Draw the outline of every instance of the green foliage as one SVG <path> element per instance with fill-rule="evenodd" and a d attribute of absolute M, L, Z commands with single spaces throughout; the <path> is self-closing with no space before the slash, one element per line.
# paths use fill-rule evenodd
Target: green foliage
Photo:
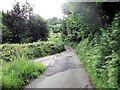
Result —
<path fill-rule="evenodd" d="M 60 26 L 61 28 L 61 22 L 62 20 L 56 17 L 54 17 L 46 20 L 49 28 L 50 32 L 56 33 L 60 33 L 60 28 L 61 30 Z"/>
<path fill-rule="evenodd" d="M 79 44 L 77 48 L 77 52 L 80 57 L 80 59 L 83 63 L 88 71 L 91 77 L 96 88 L 119 88 L 120 86 L 120 78 L 119 80 L 120 72 L 120 67 L 119 69 L 120 63 L 120 49 L 119 45 L 120 41 L 120 13 L 118 13 L 115 15 L 114 22 L 113 20 L 112 25 L 106 28 L 102 29 L 102 34 L 98 37 L 94 37 L 92 41 L 90 43 L 88 39 L 84 40 Z M 98 40 L 100 41 L 97 41 Z"/>
<path fill-rule="evenodd" d="M 73 14 L 69 15 L 66 19 L 65 22 L 62 23 L 62 36 L 64 40 L 65 38 L 65 41 L 74 41 L 78 42 L 82 39 L 87 37 L 89 33 L 88 28 L 88 27 L 84 21 L 83 22 L 79 14 Z"/>
<path fill-rule="evenodd" d="M 104 61 L 105 60 L 109 68 L 108 69 L 108 78 L 109 76 L 108 83 L 109 87 L 120 87 L 120 78 L 119 80 L 120 72 L 119 74 L 120 67 L 119 69 L 120 63 L 120 56 L 119 58 L 120 54 L 120 49 L 119 45 L 120 41 L 120 12 L 119 12 L 116 14 L 111 26 L 109 27 L 108 28 L 106 31 L 103 31 L 103 36 L 100 38 L 102 39 L 100 45 L 105 48 L 107 49 L 105 50 L 104 48 L 104 53 L 102 50 L 103 55 L 101 55 L 105 57 Z M 112 83 L 110 82 L 113 81 Z"/>
<path fill-rule="evenodd" d="M 80 59 L 86 68 L 93 81 L 93 85 L 94 84 L 96 88 L 119 88 L 120 86 L 120 78 L 119 80 L 120 74 L 120 45 L 119 47 L 120 41 L 120 12 L 119 12 L 115 15 L 116 11 L 120 10 L 119 8 L 119 4 L 113 3 L 84 3 L 68 2 L 64 4 L 63 9 L 63 13 L 68 16 L 67 17 L 63 22 L 62 27 L 62 36 L 65 41 L 77 41 L 76 37 L 77 38 L 80 37 L 80 41 L 81 41 L 77 48 L 77 53 L 80 57 Z M 68 44 L 74 47 L 76 46 L 73 42 L 73 44 L 70 43 Z M 108 10 L 111 6 L 112 8 L 112 10 Z M 111 23 L 111 22 L 113 23 L 109 26 L 107 25 Z M 114 15 L 115 17 L 113 20 Z M 84 39 L 87 38 L 89 39 Z"/>
<path fill-rule="evenodd" d="M 48 33 L 48 29 L 46 21 L 38 15 L 37 15 L 33 13 L 33 9 L 30 5 L 30 4 L 26 2 L 24 5 L 23 3 L 23 5 L 18 2 L 13 6 L 12 10 L 10 10 L 6 12 L 2 11 L 2 21 L 3 27 L 2 31 L 3 37 L 3 43 L 27 43 L 34 42 L 40 40 L 44 41 L 47 40 L 49 32 Z"/>
<path fill-rule="evenodd" d="M 50 41 L 46 42 L 37 42 L 25 44 L 4 44 L 0 46 L 2 49 L 2 59 L 5 61 L 13 61 L 22 57 L 29 59 L 41 57 L 53 54 L 58 53 L 64 50 L 64 46 L 62 42 L 57 42 L 59 41 L 53 42 Z"/>
<path fill-rule="evenodd" d="M 74 48 L 75 50 L 78 45 L 78 43 L 76 42 L 65 42 L 65 45 L 73 48 Z"/>
<path fill-rule="evenodd" d="M 51 42 L 56 42 L 63 43 L 62 38 L 60 33 L 50 33 L 50 38 L 47 39 Z"/>
<path fill-rule="evenodd" d="M 45 70 L 45 66 L 44 66 L 41 64 L 36 63 L 30 60 L 36 58 L 37 58 L 53 54 L 58 53 L 64 50 L 64 46 L 62 40 L 61 42 L 57 39 L 53 41 L 41 42 L 40 41 L 38 42 L 23 44 L 4 44 L 0 45 L 0 47 L 2 50 L 2 52 L 0 53 L 2 57 L 2 78 L 0 76 L 0 78 L 2 81 L 2 86 L 4 90 L 9 89 L 17 88 L 18 89 L 24 88 L 25 84 L 26 85 L 36 78 L 41 75 L 41 73 Z"/>
<path fill-rule="evenodd" d="M 2 89 L 5 90 L 7 89 L 12 90 L 16 88 L 19 89 L 23 88 L 25 85 L 29 83 L 36 78 L 41 75 L 44 70 L 45 70 L 45 66 L 44 66 L 41 64 L 36 63 L 31 61 L 32 62 L 22 59 L 14 61 L 8 63 L 4 63 L 2 66 Z"/>
<path fill-rule="evenodd" d="M 0 46 L 2 50 L 2 59 L 6 61 L 12 61 L 17 59 L 21 57 L 25 57 L 22 55 L 24 55 L 24 51 L 22 47 L 21 46 L 16 44 L 17 45 L 13 44 L 15 45 L 5 44 Z"/>
<path fill-rule="evenodd" d="M 23 39 L 27 38 L 26 39 L 32 38 L 31 39 L 30 41 L 35 42 L 39 40 L 44 41 L 46 41 L 49 35 L 49 33 L 47 23 L 45 20 L 38 15 L 34 15 L 30 16 L 30 17 L 27 24 L 28 26 L 27 25 L 28 29 L 28 30 L 29 31 L 25 32 L 25 37 L 23 37 Z"/>
<path fill-rule="evenodd" d="M 100 54 L 98 46 L 97 48 L 92 48 L 89 46 L 88 45 L 88 39 L 84 39 L 86 40 L 82 40 L 76 49 L 76 51 L 78 55 L 79 56 L 82 63 L 87 70 L 89 74 L 91 79 L 92 79 L 92 82 L 96 89 L 97 88 L 101 88 L 105 87 L 103 88 L 108 87 L 105 85 L 107 85 L 105 80 L 106 80 L 103 75 L 102 73 L 101 76 L 103 77 L 98 77 L 98 72 L 97 74 L 96 69 L 94 65 L 94 64 L 96 61 L 96 60 L 100 58 L 100 55 L 98 54 Z"/>
<path fill-rule="evenodd" d="M 119 3 L 107 3 L 101 2 L 103 3 L 99 2 L 68 2 L 64 3 L 62 7 L 63 13 L 64 14 L 68 17 L 63 21 L 62 28 L 62 34 L 63 40 L 70 41 L 68 40 L 73 41 L 77 41 L 77 42 L 81 41 L 81 39 L 89 37 L 89 41 L 90 43 L 92 39 L 93 40 L 93 44 L 92 42 L 93 45 L 95 41 L 96 43 L 96 39 L 94 39 L 94 37 L 101 34 L 101 32 L 100 28 L 104 28 L 108 26 L 111 22 L 112 21 L 114 16 L 116 12 L 120 10 L 119 5 Z M 112 9 L 109 10 L 109 8 L 111 8 L 112 6 Z M 79 32 L 76 32 L 76 28 L 78 31 Z M 77 25 L 77 28 L 76 27 Z M 83 30 L 80 30 L 81 29 Z"/>
<path fill-rule="evenodd" d="M 107 74 L 106 76 L 107 72 L 107 71 L 104 66 L 99 67 L 99 69 L 97 65 L 99 64 L 100 65 L 102 64 L 103 65 L 104 61 L 102 61 L 102 58 L 101 53 L 102 53 L 100 49 L 100 46 L 92 47 L 91 46 L 90 44 L 89 46 L 88 39 L 84 39 L 86 40 L 82 40 L 78 46 L 76 50 L 77 53 L 80 58 L 81 61 L 87 70 L 89 74 L 91 79 L 92 79 L 92 82 L 95 88 L 109 88 L 108 85 L 108 83 L 106 83 L 108 79 Z M 103 62 L 100 62 L 101 61 Z"/>
<path fill-rule="evenodd" d="M 60 33 L 60 30 L 61 24 L 57 24 L 55 25 L 51 25 L 50 28 L 53 33 Z"/>
<path fill-rule="evenodd" d="M 93 83 L 96 88 L 120 88 L 120 78 L 119 80 L 120 74 L 120 28 L 120 12 L 119 12 L 115 15 L 116 12 L 120 10 L 119 5 L 119 3 L 96 3 L 98 2 L 90 3 L 86 2 L 81 3 L 75 2 L 68 2 L 63 5 L 63 13 L 68 16 L 64 19 L 64 20 L 62 24 L 62 36 L 63 40 L 68 41 L 77 41 L 77 37 L 78 38 L 80 38 L 78 41 L 82 41 L 77 45 L 76 51 L 80 58 L 80 59 L 86 68 L 89 74 L 92 79 Z M 76 45 L 72 42 L 67 42 L 70 44 L 66 44 L 76 48 Z M 112 7 L 111 11 L 109 8 L 111 8 Z M 115 17 L 115 18 L 112 17 L 116 16 Z M 111 24 L 111 25 L 108 24 L 112 23 Z"/>
<path fill-rule="evenodd" d="M 47 19 L 47 21 L 49 25 L 53 25 L 60 24 L 61 23 L 61 19 L 60 19 L 56 17 L 52 17 L 54 18 Z"/>

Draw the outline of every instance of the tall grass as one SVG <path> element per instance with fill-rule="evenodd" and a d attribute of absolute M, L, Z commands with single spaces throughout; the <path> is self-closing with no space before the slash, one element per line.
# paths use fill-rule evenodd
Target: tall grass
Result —
<path fill-rule="evenodd" d="M 44 65 L 39 63 L 39 64 L 34 62 L 22 59 L 20 60 L 19 60 L 8 62 L 3 64 L 2 69 L 2 87 L 4 90 L 9 89 L 13 90 L 14 89 L 20 89 L 24 87 L 25 85 L 29 83 L 36 78 L 41 75 L 44 70 L 46 69 Z"/>

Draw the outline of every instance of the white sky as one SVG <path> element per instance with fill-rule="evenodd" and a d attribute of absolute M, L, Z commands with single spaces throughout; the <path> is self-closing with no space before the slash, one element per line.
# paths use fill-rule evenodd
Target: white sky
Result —
<path fill-rule="evenodd" d="M 34 9 L 34 11 L 37 15 L 38 14 L 45 19 L 47 19 L 55 16 L 59 18 L 62 18 L 63 14 L 62 15 L 61 5 L 67 0 L 27 0 L 30 4 L 33 5 Z M 0 3 L 0 10 L 7 10 L 11 9 L 13 5 L 15 0 L 1 0 Z M 23 2 L 23 4 L 26 0 L 16 0 L 16 1 Z"/>

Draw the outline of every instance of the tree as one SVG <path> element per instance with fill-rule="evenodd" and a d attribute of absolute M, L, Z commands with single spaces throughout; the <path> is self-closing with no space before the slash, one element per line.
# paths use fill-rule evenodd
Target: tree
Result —
<path fill-rule="evenodd" d="M 113 18 L 116 12 L 120 10 L 120 8 L 119 8 L 120 6 L 119 6 L 119 3 L 108 3 L 106 4 L 106 3 L 101 3 L 101 2 L 98 3 L 98 2 L 67 2 L 63 4 L 62 9 L 63 9 L 63 13 L 68 16 L 65 18 L 66 20 L 65 21 L 66 21 L 66 24 L 70 20 L 71 14 L 73 17 L 76 17 L 77 14 L 79 17 L 77 17 L 79 19 L 80 16 L 81 19 L 80 19 L 82 21 L 81 23 L 79 23 L 78 27 L 81 28 L 81 27 L 79 27 L 80 26 L 85 23 L 86 25 L 83 25 L 87 27 L 85 30 L 82 31 L 83 34 L 85 35 L 82 35 L 82 36 L 85 36 L 85 37 L 88 36 L 88 34 L 92 34 L 90 36 L 93 36 L 91 37 L 92 40 L 95 35 L 97 34 L 97 35 L 100 35 L 101 34 L 101 31 L 100 28 L 104 28 L 104 27 L 107 27 L 111 23 L 111 21 Z M 69 29 L 66 29 L 66 32 L 68 32 L 69 30 L 73 32 L 75 32 L 74 24 L 68 25 L 66 27 Z M 74 22 L 74 21 L 72 21 L 72 20 L 75 20 L 75 23 L 79 22 L 79 20 L 78 21 L 75 20 L 75 18 L 72 19 L 70 22 Z M 112 10 L 108 9 L 112 7 Z M 112 15 L 110 13 L 112 13 Z M 83 24 L 82 22 L 84 22 Z M 69 19 L 68 19 L 69 18 Z M 70 24 L 70 23 L 69 23 Z M 63 25 L 64 26 L 64 25 Z M 86 25 L 87 25 L 87 26 Z M 71 29 L 70 29 L 71 28 Z"/>
<path fill-rule="evenodd" d="M 55 33 L 59 33 L 60 32 L 61 22 L 62 20 L 56 17 L 55 17 L 48 19 L 47 22 L 49 26 L 50 31 L 54 32 Z"/>
<path fill-rule="evenodd" d="M 31 36 L 32 37 L 32 41 L 36 41 L 40 40 L 44 41 L 42 40 L 47 40 L 47 38 L 49 35 L 48 36 L 49 32 L 47 26 L 47 22 L 45 22 L 43 18 L 42 18 L 38 15 L 34 15 L 30 17 L 28 21 L 29 32 L 28 36 Z M 27 33 L 26 32 L 26 34 L 27 34 Z"/>
<path fill-rule="evenodd" d="M 61 19 L 57 18 L 58 17 L 54 17 L 52 18 L 51 18 L 47 20 L 48 22 L 48 24 L 53 25 L 60 24 L 61 23 Z"/>
<path fill-rule="evenodd" d="M 20 43 L 31 42 L 36 41 L 40 39 L 41 40 L 46 40 L 48 36 L 48 34 L 47 25 L 46 25 L 44 20 L 42 18 L 38 18 L 38 15 L 34 15 L 33 10 L 33 9 L 30 5 L 30 4 L 26 2 L 26 3 L 22 5 L 18 2 L 13 6 L 12 10 L 6 12 L 6 14 L 3 10 L 2 14 L 3 16 L 2 18 L 2 22 L 3 24 L 6 28 L 3 29 L 3 39 L 4 39 L 3 43 L 11 43 L 9 42 L 14 43 Z"/>
<path fill-rule="evenodd" d="M 67 38 L 67 40 L 74 41 L 75 41 L 79 42 L 82 38 L 86 38 L 87 36 L 90 32 L 87 31 L 87 26 L 85 22 L 83 21 L 82 20 L 79 14 L 72 14 L 70 15 L 63 21 L 61 29 L 62 33 L 63 39 Z"/>
<path fill-rule="evenodd" d="M 6 11 L 8 12 L 6 14 L 3 10 L 2 14 L 3 18 L 2 16 L 2 21 L 3 25 L 5 25 L 7 30 L 3 29 L 3 39 L 6 41 L 3 41 L 3 43 L 6 42 L 7 37 L 8 37 L 12 40 L 9 42 L 16 43 L 20 43 L 22 38 L 23 38 L 24 34 L 25 30 L 26 31 L 27 26 L 26 22 L 27 24 L 27 20 L 29 16 L 32 11 L 32 7 L 29 7 L 31 6 L 27 3 L 24 5 L 20 7 L 20 3 L 18 2 L 12 7 L 14 8 L 10 11 Z M 6 35 L 6 37 L 4 37 L 4 34 L 8 34 L 5 32 L 11 33 L 10 37 L 9 35 Z"/>

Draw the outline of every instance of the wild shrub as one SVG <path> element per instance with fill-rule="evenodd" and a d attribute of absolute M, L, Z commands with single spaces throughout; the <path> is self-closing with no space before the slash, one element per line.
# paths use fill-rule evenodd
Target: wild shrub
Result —
<path fill-rule="evenodd" d="M 21 58 L 20 60 L 12 61 L 8 63 L 4 63 L 2 67 L 2 86 L 3 90 L 9 89 L 14 90 L 12 89 L 17 89 L 18 87 L 18 89 L 22 88 L 27 84 L 29 83 L 34 79 L 41 75 L 41 73 L 45 70 L 45 66 L 39 63 L 40 64 L 31 61 L 31 62 L 27 60 L 25 60 Z"/>
<path fill-rule="evenodd" d="M 72 14 L 68 16 L 63 22 L 61 26 L 62 36 L 63 40 L 66 41 L 71 41 L 78 42 L 82 40 L 82 39 L 87 37 L 89 33 L 90 30 L 88 30 L 88 25 L 86 25 L 86 24 L 82 19 L 82 17 L 78 14 Z"/>
<path fill-rule="evenodd" d="M 64 46 L 62 42 L 51 42 L 47 41 L 49 42 L 37 42 L 25 44 L 4 44 L 0 46 L 2 49 L 2 60 L 7 61 L 14 61 L 22 57 L 26 58 L 27 59 L 31 59 L 45 56 L 53 54 L 58 53 L 64 50 Z"/>
<path fill-rule="evenodd" d="M 112 23 L 109 27 L 101 29 L 102 30 L 102 34 L 98 37 L 93 37 L 93 38 L 89 43 L 89 38 L 81 41 L 77 48 L 77 52 L 80 57 L 80 59 L 83 63 L 87 69 L 93 81 L 93 83 L 96 87 L 97 88 L 120 88 L 120 78 L 119 80 L 120 74 L 120 45 L 119 47 L 120 41 L 120 12 L 118 12 L 115 16 L 115 17 Z M 98 40 L 100 41 L 97 41 Z"/>

